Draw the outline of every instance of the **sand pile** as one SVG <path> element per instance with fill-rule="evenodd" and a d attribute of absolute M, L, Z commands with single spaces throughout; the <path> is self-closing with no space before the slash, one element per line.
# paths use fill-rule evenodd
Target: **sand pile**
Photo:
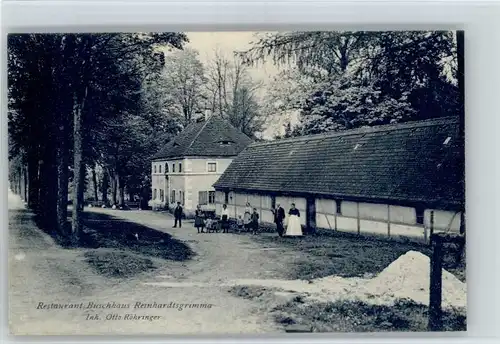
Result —
<path fill-rule="evenodd" d="M 323 302 L 341 299 L 348 300 L 356 299 L 372 304 L 391 304 L 398 299 L 409 299 L 421 304 L 428 305 L 429 297 L 429 287 L 430 260 L 427 256 L 415 251 L 409 251 L 393 262 L 375 277 L 370 279 L 360 278 L 345 278 L 337 276 L 329 276 L 308 281 L 300 280 L 240 280 L 232 281 L 227 285 L 249 285 L 280 289 L 285 291 L 305 294 L 308 298 Z M 442 308 L 452 307 L 457 308 L 466 307 L 466 284 L 447 271 L 443 270 Z"/>
<path fill-rule="evenodd" d="M 428 305 L 429 300 L 430 278 L 430 258 L 421 253 L 413 251 L 409 251 L 393 262 L 377 276 L 366 283 L 363 288 L 365 294 L 384 299 L 407 298 L 419 303 Z M 466 307 L 466 284 L 457 279 L 454 275 L 443 269 L 442 274 L 442 295 L 443 307 Z"/>

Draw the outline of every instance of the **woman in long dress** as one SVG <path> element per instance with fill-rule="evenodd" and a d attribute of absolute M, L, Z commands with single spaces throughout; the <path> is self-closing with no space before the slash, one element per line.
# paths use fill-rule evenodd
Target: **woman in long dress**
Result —
<path fill-rule="evenodd" d="M 246 231 L 250 230 L 251 224 L 251 217 L 253 210 L 250 204 L 251 203 L 247 203 L 245 209 L 244 215 L 243 217 L 244 227 Z"/>
<path fill-rule="evenodd" d="M 203 216 L 203 212 L 201 209 L 200 205 L 197 205 L 197 207 L 195 213 L 195 226 L 197 229 L 199 234 L 200 232 L 203 233 L 204 233 L 205 222 L 204 221 Z"/>
<path fill-rule="evenodd" d="M 289 217 L 285 236 L 295 236 L 293 237 L 301 236 L 303 235 L 302 230 L 300 219 L 300 213 L 298 209 L 296 208 L 294 203 L 292 203 L 291 208 L 289 211 Z"/>

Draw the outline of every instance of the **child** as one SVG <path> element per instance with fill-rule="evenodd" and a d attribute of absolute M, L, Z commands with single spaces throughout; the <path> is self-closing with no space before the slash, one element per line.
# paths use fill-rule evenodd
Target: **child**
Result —
<path fill-rule="evenodd" d="M 210 233 L 210 232 L 212 228 L 213 223 L 213 219 L 209 217 L 205 220 L 205 227 L 208 233 Z"/>
<path fill-rule="evenodd" d="M 256 208 L 254 208 L 251 217 L 251 224 L 252 234 L 257 234 L 259 226 L 259 215 Z"/>
<path fill-rule="evenodd" d="M 237 221 L 238 232 L 241 233 L 241 230 L 242 232 L 244 226 L 244 222 L 241 215 L 239 215 Z"/>

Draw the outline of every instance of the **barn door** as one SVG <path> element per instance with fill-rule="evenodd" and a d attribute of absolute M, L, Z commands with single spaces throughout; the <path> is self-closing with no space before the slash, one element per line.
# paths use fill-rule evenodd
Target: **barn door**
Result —
<path fill-rule="evenodd" d="M 316 218 L 315 199 L 313 198 L 307 198 L 306 220 L 306 227 L 308 232 L 311 233 L 315 232 L 316 226 Z"/>

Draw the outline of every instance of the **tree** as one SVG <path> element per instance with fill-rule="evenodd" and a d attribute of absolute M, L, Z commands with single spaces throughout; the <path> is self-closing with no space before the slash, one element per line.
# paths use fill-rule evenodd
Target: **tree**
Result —
<path fill-rule="evenodd" d="M 260 38 L 251 49 L 240 53 L 247 64 L 257 63 L 271 57 L 276 64 L 289 67 L 298 73 L 283 74 L 280 79 L 288 77 L 288 88 L 275 88 L 267 102 L 269 108 L 278 108 L 281 114 L 286 114 L 293 109 L 300 109 L 305 131 L 341 130 L 362 125 L 376 125 L 386 123 L 445 116 L 457 114 L 460 102 L 456 85 L 454 36 L 449 32 L 437 31 L 405 31 L 401 32 L 299 32 L 271 34 Z M 372 95 L 372 103 L 366 103 L 368 94 Z"/>
<path fill-rule="evenodd" d="M 99 132 L 105 129 L 100 125 L 124 113 L 137 112 L 140 98 L 140 85 L 145 75 L 157 72 L 161 61 L 155 48 L 159 45 L 167 45 L 175 49 L 181 48 L 186 39 L 185 35 L 177 33 L 162 33 L 158 34 L 49 34 L 9 35 L 8 71 L 9 113 L 9 137 L 11 144 L 11 155 L 25 154 L 28 173 L 28 194 L 29 206 L 33 208 L 45 228 L 58 228 L 59 234 L 66 234 L 64 228 L 66 222 L 68 165 L 73 164 L 73 213 L 72 236 L 77 241 L 80 231 L 80 215 L 85 183 L 85 167 L 100 159 L 107 160 L 103 146 L 99 146 Z M 68 143 L 74 141 L 73 147 Z"/>
<path fill-rule="evenodd" d="M 166 103 L 170 113 L 174 115 L 182 113 L 185 124 L 191 122 L 193 115 L 204 107 L 204 103 L 202 86 L 205 83 L 204 70 L 202 63 L 198 60 L 198 52 L 192 49 L 186 49 L 181 51 L 176 51 L 169 55 L 165 60 L 165 66 L 159 85 L 165 92 Z"/>
<path fill-rule="evenodd" d="M 262 87 L 262 83 L 256 82 L 249 76 L 248 69 L 239 58 L 235 58 L 230 60 L 218 51 L 217 51 L 207 70 L 206 98 L 208 103 L 207 107 L 214 113 L 226 119 L 234 126 L 249 136 L 253 137 L 255 133 L 261 130 L 265 121 L 264 114 L 259 103 L 257 96 L 257 91 Z"/>

